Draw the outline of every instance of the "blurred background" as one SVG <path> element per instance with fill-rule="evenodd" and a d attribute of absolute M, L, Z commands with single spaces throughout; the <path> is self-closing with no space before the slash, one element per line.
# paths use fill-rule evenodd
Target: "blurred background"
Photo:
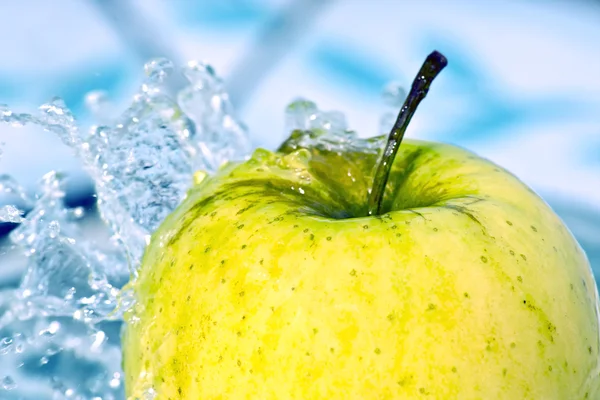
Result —
<path fill-rule="evenodd" d="M 248 125 L 254 145 L 274 148 L 285 136 L 284 107 L 298 96 L 313 100 L 322 108 L 345 112 L 349 125 L 364 137 L 379 133 L 378 121 L 385 108 L 381 94 L 388 81 L 396 81 L 407 87 L 426 55 L 434 48 L 444 53 L 451 61 L 417 114 L 407 134 L 412 137 L 445 141 L 467 147 L 511 170 L 543 196 L 567 223 L 587 252 L 598 276 L 600 272 L 600 50 L 600 1 L 587 0 L 541 1 L 506 0 L 490 1 L 431 1 L 221 0 L 217 1 L 167 0 L 24 0 L 0 2 L 0 101 L 19 111 L 31 111 L 54 96 L 61 96 L 83 126 L 93 123 L 85 106 L 85 93 L 98 89 L 106 90 L 117 107 L 127 105 L 142 79 L 144 62 L 156 56 L 168 57 L 178 65 L 192 59 L 208 61 L 224 79 L 239 116 Z M 0 174 L 10 174 L 31 191 L 43 174 L 52 169 L 66 171 L 74 177 L 68 193 L 68 202 L 93 207 L 93 186 L 68 148 L 55 135 L 36 128 L 14 128 L 0 124 Z M 0 280 L 6 272 L 6 257 L 0 258 Z M 5 235 L 14 225 L 2 224 L 0 235 Z"/>

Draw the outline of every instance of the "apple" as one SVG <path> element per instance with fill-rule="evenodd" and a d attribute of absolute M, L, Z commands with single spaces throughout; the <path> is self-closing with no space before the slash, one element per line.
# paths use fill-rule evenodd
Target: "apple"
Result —
<path fill-rule="evenodd" d="M 167 218 L 148 244 L 138 278 L 130 284 L 138 305 L 129 313 L 123 343 L 127 394 L 131 400 L 154 394 L 159 399 L 600 399 L 599 332 L 599 304 L 596 285 L 584 252 L 561 220 L 541 198 L 508 171 L 464 149 L 445 144 L 402 139 L 412 115 L 447 60 L 435 51 L 424 62 L 389 137 L 332 142 L 320 132 L 294 132 L 277 152 L 258 149 L 247 162 L 227 164 L 211 177 L 202 173 L 182 204 Z"/>

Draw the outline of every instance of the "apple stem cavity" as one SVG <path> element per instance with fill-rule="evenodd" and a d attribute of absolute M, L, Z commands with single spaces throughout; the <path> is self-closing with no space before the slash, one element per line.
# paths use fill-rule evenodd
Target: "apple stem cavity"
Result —
<path fill-rule="evenodd" d="M 420 103 L 426 96 L 432 82 L 442 70 L 446 67 L 448 62 L 445 56 L 437 51 L 433 51 L 426 59 L 412 83 L 411 89 L 401 109 L 388 137 L 387 143 L 377 167 L 372 188 L 370 194 L 368 205 L 368 215 L 381 215 L 384 195 L 391 168 L 409 123 L 417 108 Z"/>

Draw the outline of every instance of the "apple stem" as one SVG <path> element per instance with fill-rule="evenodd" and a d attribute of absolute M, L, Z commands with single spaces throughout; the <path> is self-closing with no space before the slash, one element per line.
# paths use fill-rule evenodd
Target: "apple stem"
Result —
<path fill-rule="evenodd" d="M 393 162 L 398 151 L 408 125 L 417 108 L 420 103 L 427 95 L 430 85 L 440 72 L 445 68 L 448 63 L 446 57 L 437 51 L 433 51 L 426 59 L 414 80 L 410 91 L 401 109 L 388 137 L 387 143 L 380 160 L 375 174 L 374 181 L 370 194 L 368 206 L 368 215 L 380 215 L 382 210 L 383 197 Z"/>

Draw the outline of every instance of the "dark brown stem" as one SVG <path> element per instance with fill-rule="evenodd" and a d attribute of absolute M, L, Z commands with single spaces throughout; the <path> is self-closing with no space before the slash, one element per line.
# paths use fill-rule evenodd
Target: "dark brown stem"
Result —
<path fill-rule="evenodd" d="M 388 137 L 388 140 L 378 165 L 375 176 L 369 199 L 368 208 L 368 215 L 380 215 L 382 211 L 383 197 L 393 162 L 403 139 L 406 129 L 419 104 L 426 96 L 432 82 L 437 76 L 446 66 L 448 62 L 445 56 L 435 50 L 426 59 L 414 80 L 410 91 L 400 111 L 396 121 Z"/>

